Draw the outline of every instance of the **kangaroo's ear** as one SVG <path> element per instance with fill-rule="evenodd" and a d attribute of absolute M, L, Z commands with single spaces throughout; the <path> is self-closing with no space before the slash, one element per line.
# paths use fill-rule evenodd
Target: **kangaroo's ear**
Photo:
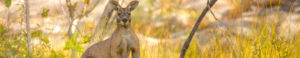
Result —
<path fill-rule="evenodd" d="M 120 7 L 119 3 L 118 2 L 113 0 L 114 1 L 109 1 L 109 2 L 112 6 L 114 10 L 118 10 Z"/>
<path fill-rule="evenodd" d="M 132 3 L 131 1 L 127 7 L 130 11 L 132 11 L 136 8 L 139 3 L 139 1 L 132 1 Z"/>

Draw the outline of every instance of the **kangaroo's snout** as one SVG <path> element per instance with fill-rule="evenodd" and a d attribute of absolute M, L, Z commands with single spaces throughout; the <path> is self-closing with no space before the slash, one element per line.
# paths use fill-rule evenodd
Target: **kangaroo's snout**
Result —
<path fill-rule="evenodd" d="M 123 19 L 121 20 L 125 23 L 129 20 L 125 18 L 126 19 Z"/>

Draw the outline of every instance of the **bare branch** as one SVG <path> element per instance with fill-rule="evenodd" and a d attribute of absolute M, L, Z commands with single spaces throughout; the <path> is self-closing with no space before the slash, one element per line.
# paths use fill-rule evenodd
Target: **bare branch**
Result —
<path fill-rule="evenodd" d="M 86 11 L 85 9 L 83 13 L 78 15 L 79 16 L 75 17 L 80 19 L 85 16 L 92 12 L 98 4 L 99 4 L 100 0 L 91 0 L 93 1 L 88 0 L 91 2 L 91 5 L 85 7 L 87 7 Z"/>
<path fill-rule="evenodd" d="M 31 39 L 30 27 L 30 23 L 29 16 L 30 18 L 29 13 L 29 9 L 28 0 L 25 0 L 25 2 L 26 10 L 25 8 L 26 12 L 25 10 L 26 16 L 26 24 L 27 38 L 27 46 L 28 44 L 27 48 L 28 56 L 30 58 L 32 58 L 32 52 Z"/>
<path fill-rule="evenodd" d="M 9 26 L 10 22 L 9 18 L 10 20 L 10 10 L 8 6 L 7 8 L 7 13 L 6 18 L 7 22 L 7 26 Z"/>
<path fill-rule="evenodd" d="M 206 14 L 209 9 L 209 7 L 206 7 L 202 12 L 200 16 L 196 22 L 196 23 L 193 28 L 191 33 L 190 34 L 188 38 L 184 44 L 184 45 L 181 51 L 180 58 L 184 58 L 185 55 L 187 50 L 189 47 L 189 45 L 195 33 L 195 32 L 199 26 L 199 25 Z M 212 0 L 212 4 L 211 2 L 210 6 L 213 6 L 216 2 L 218 0 Z"/>
<path fill-rule="evenodd" d="M 211 9 L 209 5 L 210 4 L 209 0 L 207 2 L 207 6 L 210 12 L 213 16 L 216 21 L 220 20 L 218 19 L 217 19 L 215 15 Z"/>

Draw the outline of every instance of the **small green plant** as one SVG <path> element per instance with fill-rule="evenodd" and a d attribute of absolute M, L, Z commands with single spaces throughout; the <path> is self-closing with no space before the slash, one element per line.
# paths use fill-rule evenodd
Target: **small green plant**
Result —
<path fill-rule="evenodd" d="M 8 8 L 11 6 L 12 2 L 11 0 L 5 0 L 5 6 Z"/>
<path fill-rule="evenodd" d="M 41 15 L 43 18 L 48 17 L 48 14 L 50 10 L 45 8 L 44 7 Z"/>

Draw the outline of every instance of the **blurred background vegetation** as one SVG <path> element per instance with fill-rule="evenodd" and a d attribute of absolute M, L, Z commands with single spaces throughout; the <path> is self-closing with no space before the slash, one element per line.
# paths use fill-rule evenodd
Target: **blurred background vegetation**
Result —
<path fill-rule="evenodd" d="M 300 6 L 300 2 L 297 0 L 218 0 L 211 10 L 215 15 L 217 19 L 209 12 L 202 21 L 187 52 L 186 57 L 189 58 L 221 58 L 225 57 L 232 58 L 300 58 Z M 32 52 L 33 58 L 69 58 L 74 53 L 75 58 L 79 58 L 84 51 L 91 45 L 96 42 L 104 40 L 108 38 L 114 30 L 116 26 L 113 18 L 109 20 L 104 20 L 101 16 L 108 0 L 70 0 L 72 5 L 68 6 L 67 5 L 65 0 L 29 0 L 31 38 Z M 138 8 L 133 11 L 131 25 L 140 40 L 141 58 L 178 58 L 183 44 L 190 32 L 196 20 L 206 6 L 207 0 L 140 0 Z M 27 34 L 25 20 L 25 9 L 24 0 L 0 0 L 0 58 L 28 58 L 27 45 Z M 126 6 L 131 0 L 121 0 L 120 3 Z M 70 30 L 72 35 L 70 39 L 68 32 L 71 23 L 73 26 Z M 68 9 L 72 9 L 71 13 L 73 13 L 73 19 L 70 17 Z M 91 39 L 95 37 L 95 41 Z M 98 29 L 95 27 L 99 26 Z"/>

